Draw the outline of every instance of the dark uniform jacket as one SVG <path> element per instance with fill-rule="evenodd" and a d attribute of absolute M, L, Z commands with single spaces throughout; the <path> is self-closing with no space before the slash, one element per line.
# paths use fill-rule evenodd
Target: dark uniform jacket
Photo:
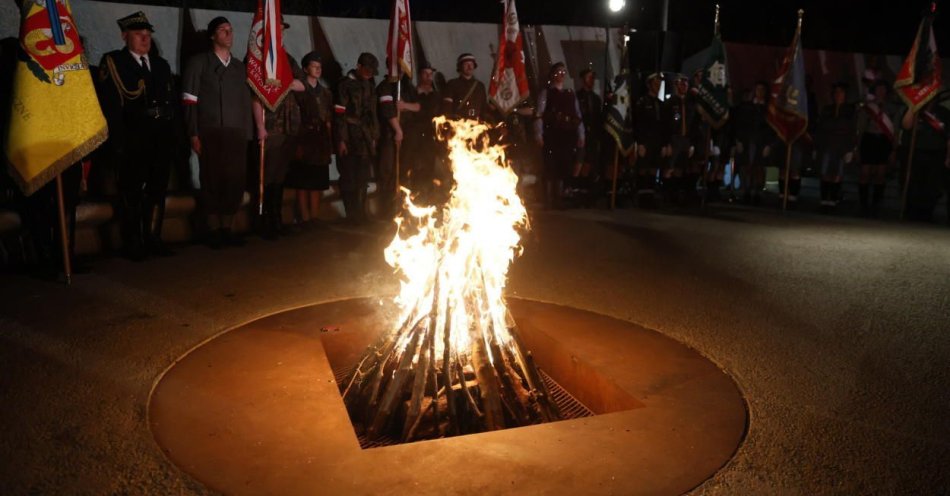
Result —
<path fill-rule="evenodd" d="M 174 102 L 176 97 L 170 68 L 167 62 L 158 55 L 150 55 L 148 59 L 149 70 L 145 69 L 129 50 L 122 49 L 105 53 L 100 63 L 100 104 L 107 121 L 111 140 L 121 150 L 126 142 L 134 138 L 133 134 L 145 131 L 144 125 L 153 130 L 156 125 L 170 130 L 177 106 Z"/>
<path fill-rule="evenodd" d="M 389 119 L 399 116 L 401 125 L 405 133 L 407 131 L 405 125 L 414 113 L 400 114 L 397 110 L 396 104 L 399 99 L 405 102 L 414 103 L 417 101 L 415 93 L 415 89 L 408 77 L 404 75 L 400 86 L 388 78 L 384 78 L 376 88 L 377 99 L 378 103 L 377 112 L 380 122 L 380 135 L 382 139 L 392 139 L 394 132 L 389 122 Z"/>
<path fill-rule="evenodd" d="M 185 105 L 186 125 L 189 136 L 198 136 L 200 130 L 206 128 L 235 128 L 244 130 L 245 139 L 252 139 L 253 125 L 251 99 L 251 93 L 246 81 L 246 67 L 240 60 L 232 56 L 227 67 L 222 63 L 214 52 L 209 51 L 193 56 L 186 64 L 182 82 L 183 101 Z"/>
<path fill-rule="evenodd" d="M 486 118 L 487 92 L 483 83 L 474 78 L 468 79 L 460 77 L 448 81 L 443 96 L 444 107 L 443 112 L 446 116 L 454 118 L 464 118 L 480 120 Z"/>
<path fill-rule="evenodd" d="M 824 107 L 819 117 L 817 143 L 819 149 L 826 150 L 847 151 L 852 149 L 856 146 L 857 136 L 857 110 L 855 105 L 851 103 L 846 103 L 839 105 L 830 104 Z"/>
<path fill-rule="evenodd" d="M 332 99 L 330 91 L 318 82 L 315 86 L 311 86 L 304 77 L 302 81 L 306 90 L 299 92 L 295 92 L 287 98 L 294 98 L 300 110 L 300 142 L 306 163 L 314 163 L 322 165 L 331 162 L 332 146 L 330 135 L 330 112 Z"/>
<path fill-rule="evenodd" d="M 638 143 L 645 146 L 649 152 L 653 152 L 668 144 L 670 138 L 672 117 L 669 112 L 669 107 L 665 105 L 656 97 L 647 94 L 639 97 L 634 110 L 634 120 L 633 124 L 634 134 Z"/>
<path fill-rule="evenodd" d="M 345 143 L 350 154 L 365 155 L 375 155 L 375 145 L 378 141 L 380 133 L 377 112 L 377 99 L 373 81 L 360 79 L 354 71 L 350 72 L 338 85 L 335 112 L 334 130 L 336 143 Z"/>
<path fill-rule="evenodd" d="M 735 133 L 735 140 L 742 143 L 745 149 L 749 149 L 752 145 L 758 145 L 760 148 L 769 144 L 774 140 L 774 133 L 766 120 L 767 110 L 767 105 L 763 103 L 755 103 L 748 101 L 742 103 L 738 106 L 736 114 Z"/>
<path fill-rule="evenodd" d="M 582 88 L 576 92 L 577 99 L 579 104 L 586 133 L 586 142 L 588 151 L 594 150 L 600 143 L 603 132 L 604 125 L 603 114 L 603 102 L 599 95 L 589 90 Z M 591 156 L 589 158 L 593 159 L 595 157 Z"/>
<path fill-rule="evenodd" d="M 684 137 L 688 139 L 690 144 L 697 146 L 701 144 L 704 138 L 704 131 L 701 118 L 697 111 L 697 105 L 695 100 L 692 96 L 688 94 L 684 96 L 674 95 L 665 103 L 669 108 L 668 112 L 671 120 L 670 125 L 670 131 L 672 135 L 676 135 Z"/>

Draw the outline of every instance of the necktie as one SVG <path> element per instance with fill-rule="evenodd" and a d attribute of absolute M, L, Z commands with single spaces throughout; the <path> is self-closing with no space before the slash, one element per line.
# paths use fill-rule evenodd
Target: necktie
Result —
<path fill-rule="evenodd" d="M 146 57 L 142 56 L 140 58 L 140 62 L 141 66 L 146 72 L 150 72 L 150 70 Z"/>

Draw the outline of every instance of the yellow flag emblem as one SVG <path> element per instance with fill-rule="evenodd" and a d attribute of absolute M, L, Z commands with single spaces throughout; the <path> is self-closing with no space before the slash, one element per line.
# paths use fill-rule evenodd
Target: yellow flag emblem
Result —
<path fill-rule="evenodd" d="M 31 194 L 100 145 L 107 138 L 107 125 L 100 108 L 81 42 L 68 5 L 65 0 L 24 0 L 21 8 L 20 43 L 14 77 L 10 120 L 4 142 L 4 151 L 11 168 L 12 174 L 25 194 Z"/>

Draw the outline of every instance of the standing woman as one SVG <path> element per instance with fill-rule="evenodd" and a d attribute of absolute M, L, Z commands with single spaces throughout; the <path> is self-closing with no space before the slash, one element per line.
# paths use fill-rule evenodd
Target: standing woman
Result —
<path fill-rule="evenodd" d="M 302 225 L 311 225 L 318 220 L 321 195 L 323 191 L 329 189 L 329 167 L 332 151 L 330 112 L 332 97 L 330 91 L 321 84 L 322 60 L 317 52 L 311 52 L 302 58 L 301 64 L 304 74 L 302 80 L 305 90 L 294 94 L 301 112 L 301 128 L 295 155 L 287 181 L 288 187 L 296 190 L 298 218 Z"/>
<path fill-rule="evenodd" d="M 563 87 L 567 73 L 565 63 L 557 62 L 551 67 L 548 86 L 542 90 L 538 96 L 535 127 L 535 138 L 543 149 L 545 203 L 548 208 L 560 208 L 564 179 L 572 174 L 577 151 L 585 146 L 585 131 L 578 101 L 574 92 Z"/>
<path fill-rule="evenodd" d="M 884 197 L 887 167 L 894 163 L 895 143 L 895 123 L 899 110 L 896 104 L 888 99 L 890 85 L 881 79 L 870 83 L 870 91 L 873 97 L 861 104 L 862 111 L 858 115 L 858 133 L 860 137 L 859 154 L 860 161 L 859 192 L 861 211 L 862 216 L 875 218 L 879 215 L 880 205 Z M 869 193 L 869 185 L 873 185 L 873 191 Z"/>

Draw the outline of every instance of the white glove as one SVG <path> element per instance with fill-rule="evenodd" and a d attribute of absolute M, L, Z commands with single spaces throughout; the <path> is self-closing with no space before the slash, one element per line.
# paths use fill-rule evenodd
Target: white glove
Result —
<path fill-rule="evenodd" d="M 695 148 L 694 146 L 690 146 L 688 150 L 688 158 L 692 158 L 694 154 L 695 150 Z"/>
<path fill-rule="evenodd" d="M 844 162 L 850 164 L 852 161 L 854 157 L 854 152 L 853 152 L 848 151 L 844 156 Z"/>
<path fill-rule="evenodd" d="M 713 145 L 711 149 L 711 155 L 714 156 L 719 156 L 721 155 L 721 151 L 720 147 Z"/>
<path fill-rule="evenodd" d="M 771 150 L 770 146 L 764 146 L 762 154 L 763 158 L 765 158 L 769 157 Z"/>

